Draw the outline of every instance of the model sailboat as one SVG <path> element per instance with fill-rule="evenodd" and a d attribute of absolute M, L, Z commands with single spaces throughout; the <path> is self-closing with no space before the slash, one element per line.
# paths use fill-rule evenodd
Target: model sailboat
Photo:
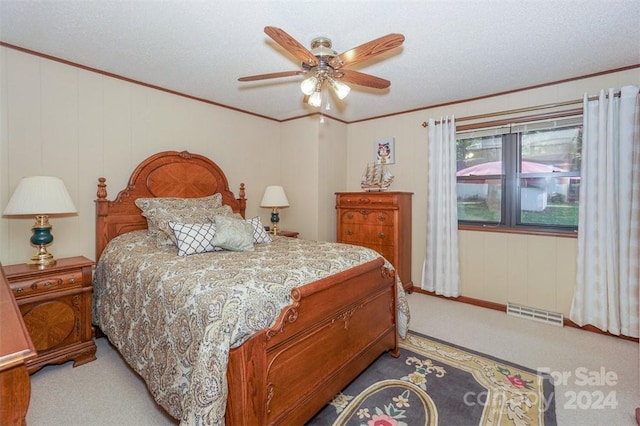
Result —
<path fill-rule="evenodd" d="M 361 180 L 361 186 L 364 191 L 384 191 L 388 189 L 394 178 L 390 171 L 382 164 L 368 163 Z"/>

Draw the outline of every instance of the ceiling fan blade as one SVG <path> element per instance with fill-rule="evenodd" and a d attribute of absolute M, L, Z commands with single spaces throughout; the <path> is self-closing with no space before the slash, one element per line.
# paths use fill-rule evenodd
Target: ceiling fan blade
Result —
<path fill-rule="evenodd" d="M 388 80 L 377 77 L 367 74 L 351 70 L 344 69 L 340 69 L 334 73 L 334 77 L 346 83 L 350 83 L 362 86 L 370 87 L 378 89 L 382 89 L 390 87 L 390 81 Z"/>
<path fill-rule="evenodd" d="M 329 61 L 329 64 L 332 68 L 337 69 L 347 66 L 353 65 L 400 46 L 406 38 L 401 34 L 392 33 L 363 44 L 340 54 Z"/>
<path fill-rule="evenodd" d="M 270 36 L 277 43 L 304 63 L 305 63 L 312 67 L 318 65 L 319 63 L 318 59 L 312 53 L 286 32 L 279 28 L 267 26 L 264 30 L 266 34 Z"/>
<path fill-rule="evenodd" d="M 305 74 L 305 71 L 287 71 L 281 72 L 262 74 L 258 75 L 249 76 L 238 78 L 238 81 L 252 81 L 268 79 L 275 78 L 285 77 L 298 75 Z"/>

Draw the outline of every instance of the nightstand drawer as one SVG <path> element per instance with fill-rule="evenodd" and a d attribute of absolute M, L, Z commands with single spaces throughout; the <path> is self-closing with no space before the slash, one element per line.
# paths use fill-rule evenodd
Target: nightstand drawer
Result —
<path fill-rule="evenodd" d="M 17 299 L 50 291 L 72 288 L 77 287 L 81 287 L 83 283 L 82 278 L 82 271 L 78 270 L 49 276 L 15 282 L 11 282 L 10 286 L 14 295 Z"/>

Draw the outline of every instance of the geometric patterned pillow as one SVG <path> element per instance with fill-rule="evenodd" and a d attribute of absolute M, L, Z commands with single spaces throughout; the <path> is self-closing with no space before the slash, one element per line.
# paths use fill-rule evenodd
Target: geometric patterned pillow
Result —
<path fill-rule="evenodd" d="M 253 226 L 253 242 L 257 244 L 266 243 L 271 243 L 272 241 L 270 235 L 266 232 L 259 216 L 254 218 L 245 220 Z"/>
<path fill-rule="evenodd" d="M 216 231 L 216 227 L 214 223 L 194 224 L 189 224 L 169 222 L 169 226 L 173 231 L 177 241 L 178 251 L 178 255 L 185 256 L 200 253 L 219 251 L 223 248 L 215 247 L 211 243 Z"/>

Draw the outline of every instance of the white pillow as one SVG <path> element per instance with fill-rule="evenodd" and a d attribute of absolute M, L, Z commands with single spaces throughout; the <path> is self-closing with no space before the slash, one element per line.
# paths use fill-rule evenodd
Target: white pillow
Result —
<path fill-rule="evenodd" d="M 225 216 L 216 215 L 214 219 L 215 227 L 215 234 L 211 243 L 214 246 L 220 247 L 227 250 L 236 251 L 254 251 L 253 240 L 253 225 L 244 220 Z"/>
<path fill-rule="evenodd" d="M 254 244 L 269 243 L 273 242 L 270 236 L 265 230 L 260 217 L 256 217 L 245 220 L 252 225 L 253 229 L 253 240 Z"/>
<path fill-rule="evenodd" d="M 169 227 L 172 229 L 177 241 L 178 255 L 185 256 L 195 254 L 222 250 L 222 248 L 216 247 L 211 243 L 216 232 L 216 227 L 214 223 L 192 224 L 177 223 L 169 221 Z"/>

